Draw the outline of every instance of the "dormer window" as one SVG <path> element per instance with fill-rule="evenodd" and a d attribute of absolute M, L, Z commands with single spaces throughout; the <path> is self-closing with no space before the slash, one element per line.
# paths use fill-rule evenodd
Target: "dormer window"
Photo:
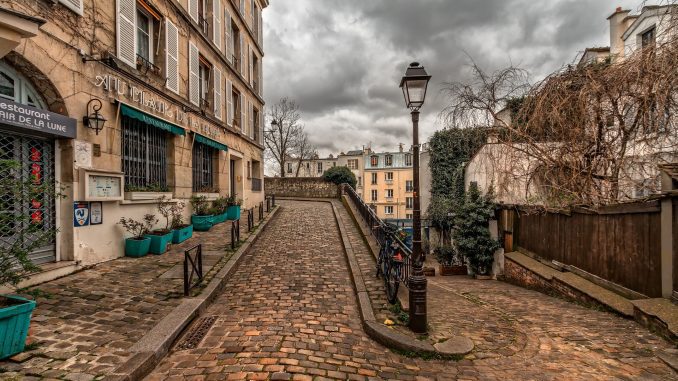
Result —
<path fill-rule="evenodd" d="M 378 156 L 371 156 L 370 161 L 372 167 L 374 167 L 378 166 L 379 162 L 379 160 Z"/>
<path fill-rule="evenodd" d="M 392 166 L 393 164 L 393 156 L 391 155 L 386 155 L 385 158 L 385 165 L 388 166 Z"/>

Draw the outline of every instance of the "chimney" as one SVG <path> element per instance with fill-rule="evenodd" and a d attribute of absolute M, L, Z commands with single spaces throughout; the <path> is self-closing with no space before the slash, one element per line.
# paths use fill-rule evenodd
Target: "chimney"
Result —
<path fill-rule="evenodd" d="M 608 17 L 610 28 L 610 53 L 613 62 L 620 58 L 624 58 L 624 42 L 622 37 L 628 26 L 626 19 L 631 10 L 625 10 L 621 7 L 617 7 L 614 13 Z"/>

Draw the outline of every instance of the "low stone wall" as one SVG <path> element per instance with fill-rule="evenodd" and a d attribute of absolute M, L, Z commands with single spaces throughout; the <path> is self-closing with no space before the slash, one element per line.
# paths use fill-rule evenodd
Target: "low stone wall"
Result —
<path fill-rule="evenodd" d="M 340 198 L 340 187 L 336 184 L 326 181 L 321 178 L 271 178 L 267 177 L 264 181 L 264 188 L 267 196 L 272 195 L 279 197 L 310 198 Z"/>

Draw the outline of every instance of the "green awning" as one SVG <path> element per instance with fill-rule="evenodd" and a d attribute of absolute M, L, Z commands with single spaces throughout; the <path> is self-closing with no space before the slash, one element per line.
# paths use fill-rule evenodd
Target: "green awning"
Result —
<path fill-rule="evenodd" d="M 133 118 L 145 123 L 153 126 L 160 129 L 167 131 L 176 135 L 185 136 L 185 130 L 178 126 L 158 118 L 135 109 L 124 104 L 121 104 L 121 111 L 122 115 L 128 117 Z"/>
<path fill-rule="evenodd" d="M 228 149 L 227 145 L 223 144 L 211 139 L 196 133 L 195 136 L 195 141 L 206 145 L 213 148 L 224 151 L 228 151 Z"/>

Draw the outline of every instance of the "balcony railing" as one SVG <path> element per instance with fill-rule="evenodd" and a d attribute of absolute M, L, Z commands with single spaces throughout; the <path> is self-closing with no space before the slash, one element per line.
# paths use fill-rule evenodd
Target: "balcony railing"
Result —
<path fill-rule="evenodd" d="M 199 18 L 198 23 L 201 31 L 207 36 L 209 33 L 209 23 L 206 18 L 202 15 L 199 15 Z"/>
<path fill-rule="evenodd" d="M 160 74 L 160 68 L 152 63 L 147 59 L 141 55 L 137 54 L 136 57 L 136 65 L 138 70 L 143 70 L 147 71 L 149 70 L 154 73 L 156 74 Z"/>
<path fill-rule="evenodd" d="M 400 240 L 397 236 L 390 232 L 393 229 L 388 229 L 387 225 L 377 217 L 375 212 L 374 207 L 369 206 L 360 198 L 352 187 L 347 184 L 343 184 L 342 189 L 343 193 L 349 196 L 361 216 L 370 229 L 371 233 L 375 238 L 379 245 L 382 246 L 386 243 L 386 239 L 395 240 L 400 248 L 405 257 L 403 263 L 400 273 L 400 280 L 406 287 L 410 287 L 408 281 L 412 265 L 412 250 Z"/>
<path fill-rule="evenodd" d="M 260 192 L 262 189 L 262 179 L 258 178 L 253 178 L 251 179 L 252 183 L 252 191 L 256 192 Z"/>

